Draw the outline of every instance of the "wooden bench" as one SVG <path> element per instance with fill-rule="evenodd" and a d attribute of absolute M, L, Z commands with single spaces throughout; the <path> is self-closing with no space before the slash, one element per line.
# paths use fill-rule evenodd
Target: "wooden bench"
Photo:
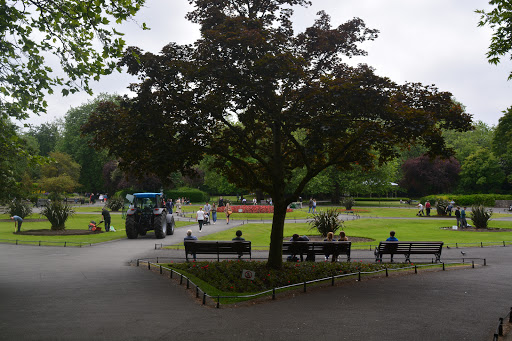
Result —
<path fill-rule="evenodd" d="M 375 250 L 375 256 L 377 262 L 382 262 L 382 256 L 385 254 L 389 254 L 391 257 L 391 262 L 393 262 L 393 256 L 397 254 L 401 254 L 405 255 L 405 261 L 410 263 L 410 256 L 414 254 L 428 254 L 435 255 L 436 259 L 436 262 L 440 262 L 440 259 L 442 250 L 443 242 L 413 242 L 391 241 L 382 241 L 379 245 Z"/>
<path fill-rule="evenodd" d="M 334 256 L 332 257 L 336 257 L 340 255 L 347 255 L 347 262 L 351 261 L 350 260 L 351 246 L 351 241 L 331 241 L 333 242 L 325 241 L 283 241 L 282 249 L 283 251 L 283 255 L 298 255 L 301 257 L 301 261 L 303 261 L 303 255 L 322 255 L 329 254 Z"/>
<path fill-rule="evenodd" d="M 251 248 L 251 241 L 185 241 L 184 243 L 185 247 L 186 259 L 188 262 L 188 254 L 217 254 L 217 260 L 220 261 L 220 254 L 236 254 L 240 259 L 244 254 L 248 254 L 250 259 L 252 259 Z"/>

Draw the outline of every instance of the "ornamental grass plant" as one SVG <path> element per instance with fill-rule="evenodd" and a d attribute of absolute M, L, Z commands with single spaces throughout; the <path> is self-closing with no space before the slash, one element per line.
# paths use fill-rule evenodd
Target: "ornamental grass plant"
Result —
<path fill-rule="evenodd" d="M 68 218 L 74 214 L 74 211 L 72 207 L 66 203 L 64 203 L 59 200 L 53 201 L 48 202 L 47 206 L 43 207 L 40 214 L 48 219 L 51 224 L 51 230 L 65 230 L 65 224 Z"/>
<path fill-rule="evenodd" d="M 493 214 L 493 213 L 492 209 L 487 209 L 483 206 L 481 205 L 477 205 L 479 206 L 472 206 L 472 210 L 470 215 L 470 219 L 472 220 L 474 226 L 478 229 L 484 229 L 488 228 L 488 223 L 491 218 Z"/>

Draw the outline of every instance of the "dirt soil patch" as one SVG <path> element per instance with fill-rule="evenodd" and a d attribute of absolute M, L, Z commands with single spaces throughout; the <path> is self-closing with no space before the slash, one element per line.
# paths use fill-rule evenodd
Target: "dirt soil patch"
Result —
<path fill-rule="evenodd" d="M 48 220 L 44 218 L 42 219 L 32 219 L 26 218 L 22 220 L 24 221 L 22 222 L 43 222 L 48 221 Z M 13 222 L 13 220 L 9 219 L 0 219 L 0 222 Z"/>
<path fill-rule="evenodd" d="M 30 230 L 22 231 L 18 233 L 15 234 L 20 235 L 25 235 L 46 236 L 56 236 L 79 235 L 89 235 L 94 234 L 103 233 L 103 231 L 78 230 L 58 230 L 43 229 L 39 230 Z M 22 227 L 23 229 L 23 224 Z"/>

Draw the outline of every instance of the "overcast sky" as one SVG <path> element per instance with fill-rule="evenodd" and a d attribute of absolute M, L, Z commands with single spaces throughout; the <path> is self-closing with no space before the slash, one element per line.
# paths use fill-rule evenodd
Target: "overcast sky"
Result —
<path fill-rule="evenodd" d="M 474 10 L 488 8 L 488 0 L 313 0 L 313 7 L 296 9 L 294 18 L 295 28 L 299 32 L 312 25 L 319 10 L 325 10 L 331 17 L 332 26 L 337 26 L 354 17 L 362 18 L 368 27 L 380 30 L 379 39 L 362 45 L 368 52 L 368 57 L 358 58 L 355 62 L 364 62 L 375 68 L 377 74 L 388 77 L 397 83 L 410 82 L 420 82 L 424 84 L 435 84 L 441 91 L 450 91 L 475 119 L 495 126 L 505 110 L 512 105 L 512 81 L 507 81 L 508 74 L 512 69 L 512 62 L 506 61 L 497 66 L 488 63 L 485 56 L 492 32 L 487 28 L 478 28 L 479 15 Z M 147 0 L 146 7 L 141 10 L 136 19 L 140 23 L 145 22 L 152 30 L 143 31 L 133 23 L 126 23 L 122 28 L 128 45 L 134 45 L 157 54 L 169 41 L 185 44 L 194 42 L 199 36 L 198 27 L 186 21 L 184 16 L 191 8 L 187 0 Z M 29 123 L 36 125 L 63 117 L 70 108 L 79 106 L 93 98 L 84 93 L 63 97 L 59 95 L 48 96 L 48 114 L 30 118 Z M 128 93 L 127 86 L 133 79 L 126 75 L 117 74 L 105 77 L 92 85 L 96 95 L 102 92 L 124 94 Z"/>

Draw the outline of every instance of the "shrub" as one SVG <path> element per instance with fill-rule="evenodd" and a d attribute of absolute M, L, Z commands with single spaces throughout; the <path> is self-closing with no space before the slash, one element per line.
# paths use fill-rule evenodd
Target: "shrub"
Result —
<path fill-rule="evenodd" d="M 486 210 L 484 206 L 480 205 L 478 206 L 472 206 L 472 210 L 470 218 L 472 221 L 474 226 L 478 229 L 483 228 L 487 228 L 488 226 L 488 222 L 490 219 L 493 213 L 492 209 L 490 209 Z"/>
<path fill-rule="evenodd" d="M 436 198 L 435 204 L 438 216 L 446 216 L 447 214 L 447 208 L 449 204 L 450 203 L 446 200 L 439 198 L 437 200 Z"/>
<path fill-rule="evenodd" d="M 41 210 L 41 215 L 47 218 L 51 224 L 51 230 L 65 230 L 65 223 L 69 217 L 73 215 L 74 211 L 71 206 L 66 203 L 62 203 L 61 201 L 49 201 L 46 207 Z"/>
<path fill-rule="evenodd" d="M 339 218 L 339 213 L 337 209 L 328 209 L 315 214 L 314 213 L 312 220 L 308 222 L 311 225 L 310 230 L 316 229 L 322 236 L 326 237 L 328 232 L 333 232 L 335 235 L 337 230 L 343 227 L 343 220 Z"/>
<path fill-rule="evenodd" d="M 342 206 L 343 206 L 347 209 L 345 210 L 351 210 L 354 205 L 355 205 L 355 201 L 354 198 L 350 197 L 344 197 L 341 202 Z"/>
<path fill-rule="evenodd" d="M 32 205 L 30 202 L 20 199 L 14 199 L 8 203 L 8 206 L 6 212 L 10 215 L 8 216 L 12 216 L 16 215 L 22 218 L 24 218 L 28 216 L 32 213 Z"/>
<path fill-rule="evenodd" d="M 205 192 L 192 188 L 184 187 L 176 190 L 164 191 L 165 196 L 174 200 L 182 197 L 190 199 L 191 202 L 198 203 L 203 203 L 209 200 L 209 195 Z"/>
<path fill-rule="evenodd" d="M 112 211 L 116 212 L 122 209 L 124 205 L 124 199 L 120 196 L 115 196 L 113 197 L 108 199 L 106 205 L 104 205 Z"/>
<path fill-rule="evenodd" d="M 274 206 L 266 205 L 237 205 L 233 206 L 230 206 L 233 213 L 238 213 L 240 208 L 241 210 L 242 208 L 242 213 L 274 213 Z M 217 208 L 217 212 L 224 212 L 225 210 L 225 206 L 222 206 Z M 287 212 L 293 212 L 293 209 L 289 208 L 288 207 Z"/>

